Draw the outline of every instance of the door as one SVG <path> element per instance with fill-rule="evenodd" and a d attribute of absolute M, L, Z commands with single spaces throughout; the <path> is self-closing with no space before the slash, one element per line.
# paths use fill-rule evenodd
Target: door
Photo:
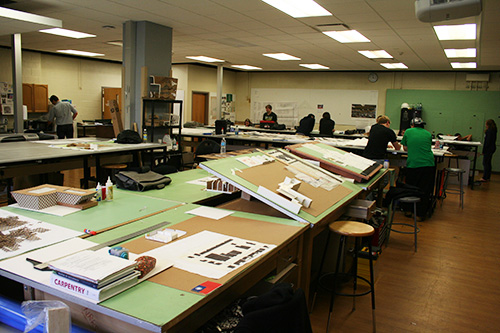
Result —
<path fill-rule="evenodd" d="M 208 93 L 193 92 L 192 95 L 192 121 L 195 121 L 203 124 L 207 124 L 208 106 Z"/>
<path fill-rule="evenodd" d="M 117 100 L 118 106 L 121 112 L 122 101 L 121 103 L 121 88 L 102 87 L 101 89 L 102 95 L 101 109 L 102 115 L 102 119 L 112 119 L 111 112 L 109 107 L 113 105 L 108 102 L 112 100 Z"/>

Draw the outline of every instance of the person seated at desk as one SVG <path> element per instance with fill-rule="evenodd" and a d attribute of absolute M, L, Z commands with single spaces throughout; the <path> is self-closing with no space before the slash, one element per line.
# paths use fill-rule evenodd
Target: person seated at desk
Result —
<path fill-rule="evenodd" d="M 393 145 L 396 150 L 400 150 L 402 146 L 398 143 L 396 135 L 394 131 L 390 129 L 390 120 L 388 116 L 382 115 L 377 118 L 377 124 L 372 126 L 369 133 L 368 142 L 363 152 L 363 157 L 373 160 L 379 164 L 383 164 L 386 156 L 386 152 L 389 142 Z"/>
<path fill-rule="evenodd" d="M 328 112 L 324 112 L 320 121 L 319 126 L 319 134 L 322 136 L 333 137 L 333 134 L 335 125 L 335 121 L 331 119 L 330 113 Z"/>
<path fill-rule="evenodd" d="M 460 133 L 455 133 L 455 136 L 457 136 L 457 141 L 471 141 L 472 139 L 472 135 L 467 135 L 462 137 Z"/>
<path fill-rule="evenodd" d="M 276 124 L 277 122 L 277 115 L 273 112 L 272 111 L 272 106 L 270 105 L 266 105 L 265 110 L 266 108 L 266 111 L 263 116 L 263 121 L 274 121 Z"/>
<path fill-rule="evenodd" d="M 248 117 L 246 120 L 245 118 L 244 125 L 244 126 L 249 127 L 253 126 L 253 124 Z"/>
<path fill-rule="evenodd" d="M 315 118 L 314 114 L 310 114 L 300 120 L 299 126 L 297 129 L 296 134 L 301 134 L 307 136 L 309 136 L 312 131 L 314 128 L 315 122 Z"/>
<path fill-rule="evenodd" d="M 406 165 L 406 184 L 415 186 L 422 190 L 423 196 L 419 205 L 417 205 L 417 216 L 423 220 L 430 215 L 432 206 L 431 199 L 434 187 L 435 171 L 435 162 L 432 150 L 432 137 L 431 133 L 424 129 L 425 122 L 421 118 L 417 117 L 411 120 L 410 124 L 410 128 L 406 130 L 401 143 L 404 149 L 408 154 Z"/>

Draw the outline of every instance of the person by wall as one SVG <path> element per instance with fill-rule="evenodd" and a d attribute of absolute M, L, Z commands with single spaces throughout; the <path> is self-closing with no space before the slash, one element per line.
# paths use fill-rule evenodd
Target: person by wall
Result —
<path fill-rule="evenodd" d="M 301 134 L 307 136 L 309 136 L 312 131 L 314 128 L 315 122 L 315 118 L 314 114 L 308 114 L 308 115 L 300 120 L 299 126 L 297 129 L 296 134 Z"/>
<path fill-rule="evenodd" d="M 244 125 L 244 126 L 249 127 L 253 126 L 253 124 L 249 118 L 247 118 L 246 120 L 245 118 Z"/>
<path fill-rule="evenodd" d="M 378 163 L 383 164 L 386 155 L 386 151 L 389 143 L 393 145 L 396 150 L 400 150 L 401 146 L 398 142 L 396 135 L 394 131 L 390 129 L 390 120 L 388 116 L 382 115 L 377 118 L 377 123 L 371 127 L 368 138 L 368 142 L 363 152 L 364 157 L 375 161 Z"/>
<path fill-rule="evenodd" d="M 53 106 L 50 110 L 48 116 L 48 124 L 51 125 L 55 117 L 55 122 L 57 126 L 57 133 L 58 139 L 73 138 L 73 121 L 78 114 L 77 110 L 69 103 L 65 102 L 61 102 L 57 96 L 52 95 L 49 99 Z"/>
<path fill-rule="evenodd" d="M 434 189 L 435 169 L 435 165 L 434 156 L 432 150 L 432 137 L 431 133 L 424 129 L 425 122 L 421 118 L 415 117 L 410 122 L 410 128 L 406 130 L 401 143 L 404 149 L 408 154 L 406 165 L 406 184 L 412 185 L 420 188 L 423 192 L 423 196 L 421 201 L 417 208 L 417 214 L 419 218 L 423 219 L 427 218 L 430 214 L 432 195 Z"/>
<path fill-rule="evenodd" d="M 485 126 L 486 126 L 485 133 L 483 148 L 483 177 L 479 180 L 482 182 L 486 182 L 490 180 L 491 173 L 492 167 L 492 156 L 496 150 L 497 128 L 495 121 L 492 119 L 487 119 Z"/>
<path fill-rule="evenodd" d="M 324 112 L 320 121 L 319 128 L 319 132 L 321 136 L 333 137 L 333 134 L 335 126 L 335 121 L 331 119 L 331 116 L 329 112 Z"/>
<path fill-rule="evenodd" d="M 272 121 L 277 122 L 277 115 L 273 112 L 272 111 L 272 106 L 270 105 L 266 105 L 265 109 L 266 111 L 263 116 L 263 120 L 266 121 Z"/>

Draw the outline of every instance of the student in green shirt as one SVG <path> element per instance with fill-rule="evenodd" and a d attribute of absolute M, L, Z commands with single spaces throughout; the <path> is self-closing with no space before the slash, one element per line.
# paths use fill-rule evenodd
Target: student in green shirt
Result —
<path fill-rule="evenodd" d="M 425 122 L 420 118 L 416 117 L 410 121 L 411 128 L 407 129 L 404 134 L 402 141 L 403 149 L 408 152 L 408 156 L 406 166 L 406 183 L 418 187 L 423 191 L 424 195 L 417 211 L 417 215 L 424 220 L 428 216 L 430 211 L 432 194 L 434 189 L 435 167 L 435 162 L 432 150 L 432 137 L 431 133 L 424 129 Z"/>

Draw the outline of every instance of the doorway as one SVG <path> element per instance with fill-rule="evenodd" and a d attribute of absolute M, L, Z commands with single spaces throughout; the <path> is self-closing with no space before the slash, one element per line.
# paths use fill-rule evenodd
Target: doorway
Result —
<path fill-rule="evenodd" d="M 208 109 L 209 93 L 197 92 L 192 92 L 192 120 L 206 125 L 208 117 Z"/>
<path fill-rule="evenodd" d="M 101 94 L 102 98 L 101 105 L 101 111 L 102 119 L 112 119 L 111 113 L 110 110 L 110 105 L 109 101 L 114 100 L 116 100 L 118 104 L 119 109 L 121 110 L 122 103 L 121 98 L 121 88 L 103 87 L 101 87 Z"/>

